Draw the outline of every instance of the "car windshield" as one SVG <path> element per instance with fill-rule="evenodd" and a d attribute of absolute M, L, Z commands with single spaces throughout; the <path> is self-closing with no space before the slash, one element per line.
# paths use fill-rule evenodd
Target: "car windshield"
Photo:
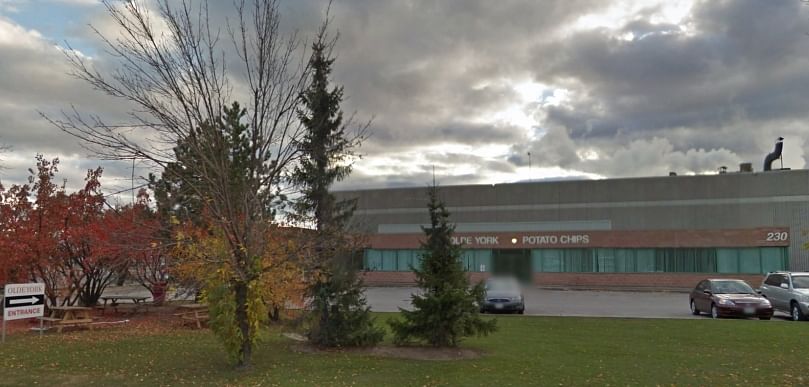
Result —
<path fill-rule="evenodd" d="M 798 289 L 808 289 L 809 287 L 809 276 L 793 276 L 792 279 L 793 284 L 793 288 Z"/>
<path fill-rule="evenodd" d="M 511 291 L 515 291 L 519 288 L 518 284 L 514 281 L 504 280 L 491 280 L 486 283 L 486 291 L 498 291 L 502 292 Z"/>
<path fill-rule="evenodd" d="M 752 288 L 744 282 L 734 281 L 715 281 L 712 286 L 714 293 L 719 294 L 753 294 L 754 292 Z"/>

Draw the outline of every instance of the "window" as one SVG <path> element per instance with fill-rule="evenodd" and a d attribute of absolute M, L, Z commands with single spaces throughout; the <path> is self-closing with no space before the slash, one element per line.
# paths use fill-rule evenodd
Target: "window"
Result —
<path fill-rule="evenodd" d="M 778 247 L 764 247 L 760 248 L 761 258 L 761 272 L 769 272 L 786 269 L 786 262 L 785 249 Z"/>
<path fill-rule="evenodd" d="M 717 272 L 722 273 L 739 273 L 738 257 L 737 249 L 725 248 L 718 248 L 717 251 Z"/>
<path fill-rule="evenodd" d="M 530 251 L 531 267 L 534 272 L 593 272 L 618 273 L 681 272 L 704 273 L 764 273 L 788 269 L 787 247 L 762 247 L 760 248 L 596 248 L 534 249 Z M 413 268 L 420 268 L 423 251 L 410 249 L 367 249 L 364 254 L 363 265 L 364 270 L 383 271 L 409 271 Z M 489 249 L 468 249 L 461 252 L 461 263 L 466 271 L 471 272 L 491 271 L 494 264 L 494 251 Z"/>
<path fill-rule="evenodd" d="M 365 270 L 376 271 L 382 270 L 382 253 L 380 250 L 368 249 L 365 253 Z"/>
<path fill-rule="evenodd" d="M 465 270 L 469 272 L 486 272 L 491 271 L 492 259 L 492 250 L 476 249 L 472 250 L 464 250 L 462 254 L 462 263 Z"/>
<path fill-rule="evenodd" d="M 761 261 L 759 248 L 740 248 L 739 251 L 739 273 L 761 273 Z"/>
<path fill-rule="evenodd" d="M 397 268 L 396 266 L 397 271 L 410 271 L 413 259 L 413 250 L 399 250 L 396 252 L 397 256 L 396 258 L 397 264 Z"/>
<path fill-rule="evenodd" d="M 780 275 L 776 274 L 771 274 L 766 278 L 765 283 L 766 285 L 777 286 L 775 287 L 780 286 L 781 282 L 782 282 L 781 277 Z"/>
<path fill-rule="evenodd" d="M 793 287 L 796 289 L 805 289 L 809 288 L 809 276 L 793 276 L 792 279 L 793 283 Z"/>

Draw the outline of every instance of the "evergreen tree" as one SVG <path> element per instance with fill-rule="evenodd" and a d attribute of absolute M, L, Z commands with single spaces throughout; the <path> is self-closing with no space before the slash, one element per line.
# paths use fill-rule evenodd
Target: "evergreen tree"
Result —
<path fill-rule="evenodd" d="M 414 269 L 421 294 L 412 296 L 413 311 L 400 309 L 404 320 L 391 320 L 389 324 L 393 330 L 395 343 L 404 344 L 412 340 L 423 341 L 435 347 L 457 346 L 463 337 L 475 335 L 488 335 L 496 330 L 496 320 L 483 320 L 479 314 L 479 305 L 484 295 L 484 288 L 480 282 L 470 289 L 468 279 L 460 261 L 461 248 L 450 241 L 455 227 L 449 223 L 450 213 L 438 197 L 437 186 L 432 186 L 429 190 L 429 201 L 428 206 L 431 224 L 430 228 L 422 227 L 427 239 L 422 244 L 423 254 L 420 269 Z"/>
<path fill-rule="evenodd" d="M 334 60 L 330 53 L 335 40 L 328 40 L 325 22 L 313 46 L 310 60 L 311 84 L 301 95 L 303 109 L 298 110 L 299 118 L 307 131 L 299 145 L 301 160 L 293 175 L 293 179 L 303 193 L 295 205 L 297 220 L 313 223 L 317 234 L 314 244 L 313 280 L 309 287 L 309 294 L 313 300 L 313 309 L 309 319 L 310 325 L 308 336 L 313 343 L 324 346 L 364 346 L 377 344 L 385 334 L 374 323 L 363 295 L 363 285 L 353 264 L 353 251 L 345 246 L 351 245 L 345 229 L 347 220 L 351 215 L 355 206 L 353 201 L 338 201 L 329 191 L 330 185 L 348 176 L 352 168 L 348 161 L 353 155 L 352 148 L 357 146 L 361 137 L 348 138 L 340 107 L 343 97 L 343 87 L 329 87 L 329 78 Z"/>

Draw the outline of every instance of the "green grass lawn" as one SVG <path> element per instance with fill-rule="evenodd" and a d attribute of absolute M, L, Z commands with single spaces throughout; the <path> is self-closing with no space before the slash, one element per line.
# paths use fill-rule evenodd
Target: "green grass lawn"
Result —
<path fill-rule="evenodd" d="M 224 352 L 210 331 L 183 330 L 146 332 L 125 327 L 39 336 L 27 333 L 12 335 L 0 349 L 0 385 L 166 385 L 189 384 L 216 385 L 357 385 L 375 386 L 396 385 L 418 386 L 425 385 L 674 385 L 809 385 L 809 367 L 806 345 L 809 341 L 809 323 L 767 322 L 748 320 L 681 320 L 529 317 L 505 316 L 497 319 L 501 330 L 491 337 L 465 340 L 463 346 L 486 351 L 481 359 L 453 361 L 424 361 L 378 358 L 346 352 L 306 354 L 290 351 L 291 341 L 279 335 L 280 330 L 268 330 L 254 357 L 254 368 L 237 372 L 226 360 Z M 379 321 L 384 320 L 395 314 L 379 314 Z"/>

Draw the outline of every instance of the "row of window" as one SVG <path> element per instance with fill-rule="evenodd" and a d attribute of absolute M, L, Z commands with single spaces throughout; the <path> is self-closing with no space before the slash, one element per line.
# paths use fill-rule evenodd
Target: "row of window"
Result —
<path fill-rule="evenodd" d="M 521 268 L 535 272 L 686 272 L 709 273 L 762 273 L 788 269 L 787 247 L 758 247 L 756 248 L 649 248 L 631 249 L 609 248 L 569 249 L 543 249 L 525 250 L 522 254 L 511 251 L 506 254 L 496 250 L 466 250 L 462 252 L 461 262 L 464 268 L 471 272 L 512 271 Z M 386 250 L 370 249 L 365 251 L 363 266 L 365 270 L 378 271 L 409 271 L 420 266 L 421 250 Z"/>

